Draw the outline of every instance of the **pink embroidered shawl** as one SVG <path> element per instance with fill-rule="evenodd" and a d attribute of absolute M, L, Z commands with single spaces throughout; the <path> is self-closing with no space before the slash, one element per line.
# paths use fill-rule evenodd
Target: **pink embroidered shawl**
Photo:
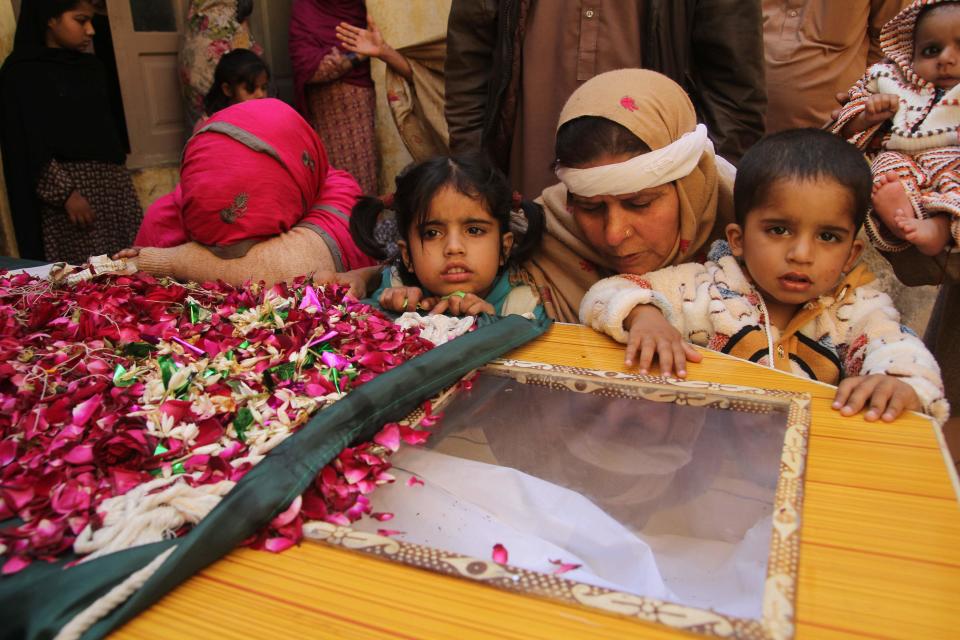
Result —
<path fill-rule="evenodd" d="M 175 191 L 154 203 L 148 210 L 136 240 L 138 246 L 170 247 L 192 240 L 208 246 L 218 255 L 225 258 L 242 256 L 256 242 L 284 232 L 298 224 L 308 225 L 332 240 L 342 255 L 345 268 L 371 263 L 355 248 L 348 231 L 349 214 L 361 191 L 355 180 L 346 172 L 330 167 L 323 145 L 314 130 L 288 105 L 274 98 L 244 102 L 222 110 L 210 118 L 187 143 L 181 163 L 181 181 Z"/>

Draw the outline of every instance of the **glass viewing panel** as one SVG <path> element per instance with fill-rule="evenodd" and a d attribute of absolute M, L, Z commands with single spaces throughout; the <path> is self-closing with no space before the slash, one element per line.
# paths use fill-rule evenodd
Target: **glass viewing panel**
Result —
<path fill-rule="evenodd" d="M 664 380 L 645 390 L 637 375 L 576 381 L 576 371 L 564 383 L 564 375 L 541 377 L 511 373 L 508 367 L 486 368 L 442 407 L 443 417 L 425 447 L 403 447 L 391 458 L 397 482 L 380 487 L 371 495 L 373 512 L 391 512 L 392 539 L 488 562 L 497 543 L 507 549 L 509 566 L 550 575 L 573 564 L 560 578 L 600 588 L 590 594 L 615 592 L 712 612 L 752 624 L 727 626 L 730 633 L 718 633 L 720 627 L 690 630 L 744 637 L 789 637 L 791 633 L 796 554 L 783 545 L 772 555 L 773 514 L 799 514 L 800 481 L 789 481 L 793 494 L 781 509 L 785 491 L 778 493 L 785 439 L 791 419 L 790 393 L 754 400 L 746 393 L 733 402 L 701 392 L 678 396 Z M 768 588 L 768 557 L 793 558 L 770 574 L 787 570 L 790 619 L 773 632 L 769 621 L 760 625 Z M 373 534 L 382 524 L 367 518 L 352 527 Z M 802 471 L 803 439 L 796 473 Z M 412 475 L 424 483 L 407 482 Z"/>

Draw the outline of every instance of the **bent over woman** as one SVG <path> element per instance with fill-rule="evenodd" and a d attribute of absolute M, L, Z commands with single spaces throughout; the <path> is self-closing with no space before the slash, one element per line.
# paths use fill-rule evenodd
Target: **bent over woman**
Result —
<path fill-rule="evenodd" d="M 374 261 L 360 252 L 349 235 L 349 215 L 361 189 L 348 173 L 329 166 L 324 148 L 315 132 L 293 109 L 277 99 L 247 100 L 219 111 L 192 137 L 185 150 L 181 168 L 181 182 L 175 191 L 150 206 L 136 242 L 142 247 L 136 260 L 140 270 L 195 281 L 218 279 L 237 284 L 250 279 L 274 282 L 320 271 L 343 271 L 371 265 Z M 296 239 L 297 249 L 275 242 L 277 238 Z"/>

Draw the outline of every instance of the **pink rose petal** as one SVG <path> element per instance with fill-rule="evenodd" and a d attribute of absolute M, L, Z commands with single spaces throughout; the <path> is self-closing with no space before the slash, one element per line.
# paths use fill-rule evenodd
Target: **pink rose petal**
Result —
<path fill-rule="evenodd" d="M 288 524 L 292 521 L 299 515 L 302 504 L 302 496 L 297 496 L 291 503 L 287 509 L 278 515 L 271 521 L 270 526 L 274 528 L 279 528 Z"/>
<path fill-rule="evenodd" d="M 496 543 L 493 547 L 492 552 L 492 557 L 493 561 L 499 564 L 506 564 L 508 561 L 508 552 L 504 545 L 500 543 Z"/>
<path fill-rule="evenodd" d="M 371 517 L 381 522 L 388 521 L 395 517 L 393 513 L 385 512 L 376 512 L 371 514 Z"/>
<path fill-rule="evenodd" d="M 574 570 L 578 569 L 583 565 L 574 563 L 566 563 L 559 559 L 549 559 L 549 562 L 557 566 L 558 567 L 551 572 L 558 575 Z"/>
<path fill-rule="evenodd" d="M 0 490 L 5 498 L 13 502 L 14 508 L 17 512 L 18 511 L 28 504 L 34 497 L 34 490 L 29 487 L 21 489 L 15 489 L 9 488 Z"/>
<path fill-rule="evenodd" d="M 405 533 L 404 531 L 382 528 L 377 529 L 377 534 L 383 536 L 390 537 L 396 535 L 404 535 Z"/>
<path fill-rule="evenodd" d="M 283 552 L 296 544 L 296 541 L 288 538 L 280 537 L 274 537 L 266 540 L 263 545 L 263 548 L 270 552 L 277 553 Z"/>
<path fill-rule="evenodd" d="M 121 469 L 111 469 L 110 472 L 112 482 L 118 495 L 122 495 L 143 482 L 142 476 L 144 475 L 148 478 L 151 476 L 138 472 Z"/>
<path fill-rule="evenodd" d="M 91 463 L 94 458 L 92 445 L 80 445 L 75 447 L 74 447 L 64 456 L 64 460 L 72 464 L 78 465 Z"/>
<path fill-rule="evenodd" d="M 19 572 L 31 564 L 31 561 L 27 558 L 20 556 L 12 556 L 7 559 L 2 568 L 2 575 L 11 575 Z"/>
<path fill-rule="evenodd" d="M 365 479 L 355 483 L 361 494 L 369 494 L 377 487 L 379 483 L 369 479 Z"/>
<path fill-rule="evenodd" d="M 86 367 L 89 372 L 93 374 L 102 375 L 112 371 L 112 369 L 107 363 L 100 359 L 92 359 L 86 363 Z"/>
<path fill-rule="evenodd" d="M 396 423 L 392 423 L 385 426 L 374 438 L 374 442 L 383 446 L 395 453 L 399 449 L 400 439 L 400 428 Z"/>
<path fill-rule="evenodd" d="M 417 485 L 424 485 L 424 481 L 419 478 L 415 476 L 410 476 L 406 482 L 407 486 L 410 487 Z"/>
<path fill-rule="evenodd" d="M 343 474 L 348 483 L 354 484 L 367 477 L 370 471 L 369 467 L 353 464 L 344 464 L 343 470 Z"/>
<path fill-rule="evenodd" d="M 0 441 L 0 467 L 3 467 L 7 465 L 15 459 L 17 450 L 17 442 L 11 438 Z"/>
<path fill-rule="evenodd" d="M 341 355 L 330 351 L 324 351 L 321 355 L 321 361 L 328 367 L 340 370 L 344 369 L 349 365 L 349 361 Z"/>
<path fill-rule="evenodd" d="M 400 425 L 400 436 L 404 443 L 416 446 L 425 443 L 431 435 L 431 433 L 427 431 L 413 429 L 404 425 Z"/>
<path fill-rule="evenodd" d="M 316 313 L 322 306 L 316 292 L 312 286 L 309 285 L 304 288 L 304 295 L 298 308 L 301 310 L 306 310 L 310 313 Z"/>
<path fill-rule="evenodd" d="M 174 424 L 178 424 L 184 420 L 189 413 L 191 404 L 189 401 L 181 400 L 166 400 L 160 407 L 160 411 L 164 414 L 169 416 L 174 420 Z"/>
<path fill-rule="evenodd" d="M 349 519 L 344 514 L 340 513 L 330 514 L 324 518 L 324 521 L 340 526 L 349 526 L 351 523 Z"/>
<path fill-rule="evenodd" d="M 74 407 L 72 411 L 73 421 L 73 425 L 84 426 L 88 422 L 96 410 L 102 405 L 102 398 L 98 395 L 94 395 Z"/>
<path fill-rule="evenodd" d="M 375 476 L 375 480 L 378 484 L 382 484 L 391 483 L 395 482 L 395 477 L 391 474 L 385 471 L 380 471 Z"/>
<path fill-rule="evenodd" d="M 321 336 L 310 342 L 308 346 L 311 347 L 317 344 L 321 344 L 330 340 L 340 334 L 336 331 L 332 330 L 327 332 Z"/>
<path fill-rule="evenodd" d="M 172 341 L 176 342 L 189 350 L 202 357 L 206 355 L 206 352 L 202 349 L 188 342 L 177 336 L 172 336 Z"/>
<path fill-rule="evenodd" d="M 195 446 L 203 446 L 217 441 L 224 433 L 225 429 L 215 418 L 210 418 L 197 424 L 199 431 L 195 441 Z"/>

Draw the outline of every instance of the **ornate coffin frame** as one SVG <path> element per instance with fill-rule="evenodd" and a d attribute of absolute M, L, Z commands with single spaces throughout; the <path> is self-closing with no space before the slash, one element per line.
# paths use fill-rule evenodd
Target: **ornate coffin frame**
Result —
<path fill-rule="evenodd" d="M 756 640 L 788 640 L 794 636 L 795 601 L 800 543 L 800 517 L 803 495 L 803 482 L 811 414 L 809 395 L 710 382 L 689 381 L 515 360 L 496 360 L 478 370 L 484 374 L 515 378 L 518 382 L 613 397 L 637 397 L 655 401 L 751 412 L 786 411 L 787 424 L 774 503 L 773 530 L 769 553 L 761 619 L 741 618 L 589 585 L 554 575 L 526 570 L 322 522 L 306 522 L 303 533 L 308 538 L 447 575 L 479 581 L 502 589 L 561 601 L 572 605 L 587 606 L 645 621 L 667 625 L 680 630 L 725 638 Z M 433 412 L 439 411 L 456 396 L 459 385 L 442 392 L 432 403 Z M 403 422 L 416 427 L 425 416 L 422 408 L 410 414 Z"/>

